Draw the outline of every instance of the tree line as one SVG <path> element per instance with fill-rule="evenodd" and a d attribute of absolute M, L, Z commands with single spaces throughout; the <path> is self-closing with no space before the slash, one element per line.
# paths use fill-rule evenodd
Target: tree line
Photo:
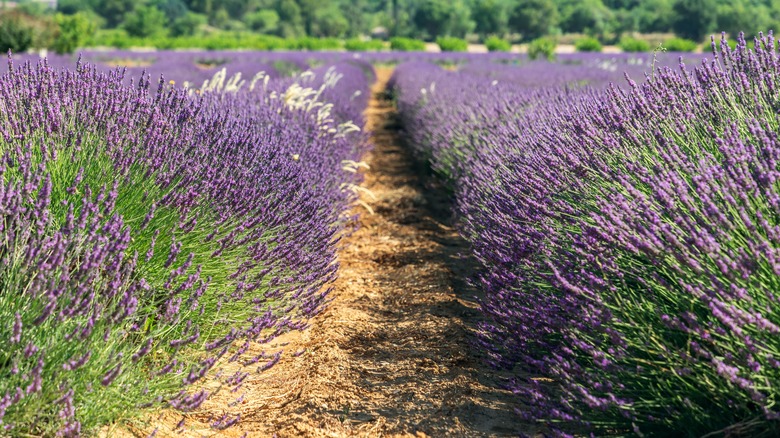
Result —
<path fill-rule="evenodd" d="M 492 35 L 516 41 L 528 41 L 542 36 L 569 33 L 587 34 L 605 42 L 614 42 L 627 33 L 674 33 L 681 37 L 701 41 L 708 33 L 725 31 L 733 35 L 740 31 L 750 34 L 769 29 L 780 22 L 780 0 L 734 0 L 727 2 L 712 0 L 59 0 L 56 11 L 49 10 L 40 2 L 21 0 L 15 9 L 1 11 L 0 34 L 12 32 L 21 25 L 33 23 L 37 33 L 30 38 L 55 38 L 72 35 L 66 45 L 78 44 L 79 37 L 97 29 L 115 29 L 130 36 L 144 38 L 157 37 L 200 36 L 218 32 L 248 32 L 285 38 L 318 37 L 352 38 L 363 36 L 398 36 L 429 40 L 444 36 L 485 40 Z"/>

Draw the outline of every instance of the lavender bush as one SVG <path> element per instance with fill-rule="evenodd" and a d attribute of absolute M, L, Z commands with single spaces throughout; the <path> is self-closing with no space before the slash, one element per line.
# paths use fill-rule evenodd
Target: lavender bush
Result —
<path fill-rule="evenodd" d="M 657 67 L 639 84 L 629 79 L 624 88 L 536 90 L 518 86 L 510 93 L 485 91 L 494 80 L 484 76 L 462 74 L 450 81 L 447 73 L 414 66 L 397 71 L 398 108 L 414 142 L 454 184 L 462 230 L 483 268 L 474 281 L 487 292 L 482 307 L 485 317 L 481 342 L 494 364 L 516 370 L 510 386 L 524 406 L 517 411 L 528 418 L 548 424 L 557 434 L 680 435 L 776 436 L 779 428 L 776 400 L 780 394 L 780 315 L 778 303 L 778 184 L 778 58 L 772 35 L 758 39 L 753 50 L 741 39 L 733 51 L 724 40 L 699 67 Z M 416 122 L 421 113 L 428 123 Z"/>
<path fill-rule="evenodd" d="M 266 342 L 283 331 L 300 328 L 327 302 L 327 285 L 336 275 L 335 247 L 346 221 L 343 213 L 354 197 L 342 186 L 359 180 L 341 167 L 344 160 L 358 160 L 364 151 L 364 138 L 352 121 L 359 123 L 369 78 L 361 67 L 346 63 L 294 80 L 249 81 L 195 92 L 161 82 L 154 88 L 146 76 L 128 82 L 121 70 L 107 72 L 80 62 L 75 69 L 56 69 L 45 62 L 13 66 L 0 79 L 0 200 L 0 393 L 0 422 L 6 434 L 76 436 L 90 433 L 102 425 L 132 417 L 145 407 L 168 406 L 182 410 L 195 409 L 210 394 L 194 385 L 223 363 L 237 362 L 259 373 L 279 358 L 246 354 L 250 342 Z M 238 388 L 247 374 L 214 377 L 225 387 Z"/>

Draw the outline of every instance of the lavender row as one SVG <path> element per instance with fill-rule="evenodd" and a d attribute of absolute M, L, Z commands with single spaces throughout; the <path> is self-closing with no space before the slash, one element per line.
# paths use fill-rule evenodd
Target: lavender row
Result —
<path fill-rule="evenodd" d="M 515 379 L 507 386 L 518 396 L 518 414 L 547 426 L 554 434 L 774 436 L 780 429 L 777 399 L 780 394 L 780 307 L 776 292 L 780 283 L 780 187 L 778 183 L 778 87 L 780 83 L 780 60 L 771 34 L 750 48 L 743 39 L 732 51 L 724 41 L 692 69 L 681 60 L 678 65 L 648 68 L 645 74 L 607 85 L 585 70 L 582 79 L 597 86 L 589 88 L 555 87 L 565 65 L 547 70 L 551 88 L 537 87 L 533 77 L 516 82 L 492 79 L 486 73 L 450 73 L 425 64 L 402 66 L 396 72 L 395 85 L 401 118 L 413 144 L 453 186 L 461 228 L 482 268 L 473 281 L 487 293 L 481 307 L 485 318 L 479 342 L 492 364 L 514 370 Z"/>
<path fill-rule="evenodd" d="M 200 384 L 207 378 L 240 397 L 241 382 L 251 373 L 263 371 L 278 361 L 279 355 L 248 353 L 251 342 L 263 343 L 286 331 L 301 328 L 326 305 L 329 282 L 337 275 L 336 246 L 348 221 L 344 214 L 354 195 L 345 187 L 360 181 L 346 164 L 361 159 L 367 142 L 359 129 L 371 74 L 367 66 L 344 62 L 294 79 L 249 78 L 244 81 L 212 81 L 208 89 L 187 89 L 138 75 L 82 63 L 73 68 L 56 68 L 44 62 L 12 65 L 0 79 L 0 303 L 0 422 L 4 435 L 76 436 L 94 433 L 100 426 L 131 418 L 147 407 L 170 407 L 185 411 L 195 409 L 211 394 Z"/>

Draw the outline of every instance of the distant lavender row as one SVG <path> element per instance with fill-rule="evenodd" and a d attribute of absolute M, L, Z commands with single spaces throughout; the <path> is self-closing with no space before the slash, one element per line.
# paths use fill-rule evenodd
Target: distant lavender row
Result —
<path fill-rule="evenodd" d="M 471 160 L 478 160 L 482 150 L 493 151 L 496 138 L 510 141 L 519 134 L 516 128 L 530 108 L 581 94 L 579 90 L 603 88 L 614 82 L 622 80 L 622 74 L 603 68 L 596 62 L 554 64 L 544 61 L 537 61 L 519 65 L 492 64 L 486 63 L 468 64 L 455 71 L 445 70 L 430 62 L 418 61 L 398 65 L 388 87 L 396 93 L 399 113 L 410 141 L 420 158 L 431 162 L 433 169 L 453 181 L 458 180 L 462 172 L 471 169 Z M 647 70 L 647 62 L 635 66 L 638 71 Z"/>
<path fill-rule="evenodd" d="M 76 55 L 48 55 L 49 63 L 55 67 L 64 67 L 73 65 L 79 57 L 107 71 L 118 66 L 128 68 L 128 77 L 138 77 L 144 70 L 156 79 L 161 75 L 178 83 L 188 82 L 197 88 L 224 67 L 231 76 L 239 72 L 246 78 L 250 78 L 262 70 L 272 77 L 290 76 L 313 67 L 354 60 L 372 63 L 383 63 L 426 62 L 442 64 L 467 65 L 469 70 L 488 71 L 490 75 L 500 74 L 501 66 L 511 76 L 518 78 L 525 77 L 512 73 L 516 66 L 528 64 L 528 58 L 524 54 L 501 53 L 477 54 L 471 53 L 377 52 L 358 53 L 340 52 L 268 52 L 246 51 L 131 51 L 127 50 L 95 51 L 88 50 Z M 588 70 L 595 68 L 608 73 L 629 69 L 642 71 L 652 64 L 653 54 L 621 54 L 578 53 L 559 56 L 559 63 L 571 66 L 566 69 L 573 76 L 581 66 Z M 671 63 L 676 59 L 676 55 L 658 53 L 658 65 Z M 27 54 L 19 56 L 20 60 L 31 60 L 36 63 L 39 56 Z M 548 62 L 531 63 L 542 73 Z M 534 77 L 544 78 L 543 74 Z M 685 56 L 700 56 L 689 54 Z"/>
<path fill-rule="evenodd" d="M 780 190 L 777 92 L 780 88 L 780 61 L 771 34 L 750 50 L 743 39 L 732 52 L 725 42 L 693 70 L 685 66 L 647 68 L 647 75 L 604 87 L 604 81 L 585 70 L 582 78 L 597 89 L 539 88 L 536 73 L 516 81 L 509 78 L 492 79 L 489 72 L 451 73 L 423 63 L 398 67 L 395 79 L 399 113 L 415 148 L 454 186 L 461 230 L 483 268 L 473 281 L 487 293 L 481 308 L 485 316 L 480 343 L 493 364 L 515 370 L 515 379 L 507 386 L 518 395 L 518 412 L 528 419 L 546 424 L 556 434 L 699 436 L 715 433 L 730 436 L 776 436 L 780 430 L 780 300 Z M 563 65 L 545 70 L 551 86 L 570 81 Z"/>
<path fill-rule="evenodd" d="M 210 394 L 195 384 L 209 377 L 240 398 L 242 381 L 252 372 L 261 372 L 279 361 L 279 355 L 248 353 L 250 342 L 266 342 L 284 331 L 300 328 L 327 303 L 327 286 L 337 273 L 335 248 L 346 222 L 344 214 L 354 195 L 344 186 L 360 182 L 349 163 L 362 157 L 366 143 L 355 123 L 360 124 L 372 70 L 354 62 L 325 67 L 295 79 L 216 83 L 197 94 L 162 81 L 158 84 L 84 64 L 62 70 L 47 64 L 14 66 L 0 78 L 0 319 L 0 424 L 4 435 L 78 436 L 92 433 L 102 425 L 131 418 L 143 407 L 166 406 L 186 411 L 197 408 Z M 226 373 L 218 369 L 232 363 L 237 371 Z M 218 428 L 236 419 L 223 419 Z"/>

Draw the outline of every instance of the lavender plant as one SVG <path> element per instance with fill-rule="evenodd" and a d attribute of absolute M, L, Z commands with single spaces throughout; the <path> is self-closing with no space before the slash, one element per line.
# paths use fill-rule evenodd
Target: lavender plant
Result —
<path fill-rule="evenodd" d="M 515 91 L 503 100 L 513 114 L 494 111 L 498 104 L 481 102 L 495 95 L 475 94 L 455 98 L 474 82 L 479 91 L 491 79 L 462 75 L 450 83 L 440 71 L 434 92 L 419 93 L 415 70 L 399 70 L 399 110 L 418 147 L 440 160 L 450 139 L 465 159 L 447 161 L 454 181 L 461 226 L 483 268 L 474 281 L 487 292 L 481 309 L 486 317 L 481 343 L 494 365 L 515 369 L 516 379 L 509 386 L 525 406 L 518 411 L 527 418 L 549 424 L 558 434 L 683 435 L 775 436 L 778 432 L 778 367 L 780 363 L 777 252 L 778 247 L 777 120 L 778 59 L 772 35 L 757 39 L 753 50 L 741 39 L 733 51 L 724 40 L 699 67 L 659 68 L 640 85 L 628 79 L 626 88 L 610 86 L 603 90 Z M 450 99 L 479 102 L 466 109 L 457 106 L 430 123 Z M 429 124 L 408 123 L 419 113 L 428 114 Z M 453 137 L 474 130 L 474 137 Z"/>
<path fill-rule="evenodd" d="M 359 160 L 365 143 L 362 135 L 343 128 L 349 119 L 360 120 L 359 100 L 325 118 L 317 111 L 291 105 L 283 98 L 295 83 L 282 81 L 230 92 L 193 95 L 160 79 L 155 92 L 146 76 L 128 86 L 123 71 L 100 72 L 96 67 L 79 63 L 75 69 L 54 69 L 45 62 L 13 66 L 0 79 L 0 156 L 0 338 L 0 420 L 5 434 L 77 436 L 94 432 L 98 426 L 135 416 L 144 407 L 167 406 L 182 410 L 195 409 L 210 394 L 194 385 L 223 363 L 235 361 L 260 373 L 279 359 L 246 354 L 250 342 L 266 342 L 283 331 L 301 328 L 327 302 L 327 285 L 336 274 L 335 246 L 345 223 L 344 213 L 353 196 L 340 186 L 358 177 L 341 169 L 341 160 Z M 344 81 L 308 80 L 309 87 L 323 88 L 316 98 L 366 92 L 367 77 L 359 67 L 345 64 L 334 67 Z M 246 375 L 216 377 L 223 386 L 237 388 Z"/>

